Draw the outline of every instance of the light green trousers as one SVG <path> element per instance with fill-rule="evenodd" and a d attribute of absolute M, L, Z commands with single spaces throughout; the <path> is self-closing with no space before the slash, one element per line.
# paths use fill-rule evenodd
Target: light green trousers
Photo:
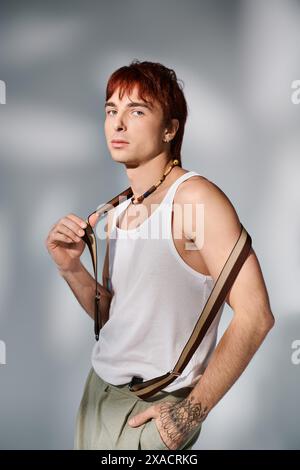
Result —
<path fill-rule="evenodd" d="M 182 400 L 190 393 L 191 389 L 187 387 L 170 393 L 161 391 L 146 399 L 141 399 L 128 389 L 128 384 L 117 386 L 107 383 L 96 374 L 92 367 L 86 381 L 83 394 L 76 418 L 74 445 L 74 450 L 82 449 L 87 450 L 170 450 L 163 441 L 153 418 L 140 426 L 132 428 L 127 421 L 133 416 L 143 411 L 154 404 L 167 400 L 177 402 Z M 201 424 L 187 441 L 183 443 L 180 449 L 191 449 L 197 440 L 201 430 Z"/>

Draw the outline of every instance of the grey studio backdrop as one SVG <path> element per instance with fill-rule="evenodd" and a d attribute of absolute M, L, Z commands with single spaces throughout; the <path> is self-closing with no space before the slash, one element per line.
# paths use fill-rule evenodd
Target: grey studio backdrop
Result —
<path fill-rule="evenodd" d="M 242 376 L 211 412 L 194 449 L 295 449 L 300 447 L 299 358 L 295 349 L 300 342 L 299 299 L 300 256 L 299 235 L 300 104 L 292 98 L 292 83 L 300 78 L 300 3 L 294 0 L 210 1 L 104 1 L 62 2 L 0 2 L 0 77 L 2 85 L 2 100 L 0 106 L 1 185 L 1 225 L 0 334 L 2 357 L 0 368 L 0 449 L 72 449 L 75 418 L 90 365 L 90 355 L 94 342 L 92 321 L 80 306 L 65 282 L 59 275 L 45 248 L 44 241 L 51 226 L 62 216 L 73 212 L 84 218 L 98 205 L 108 200 L 128 185 L 125 168 L 113 162 L 107 148 L 103 131 L 105 86 L 110 73 L 134 59 L 156 61 L 174 69 L 183 81 L 189 112 L 182 152 L 183 167 L 200 173 L 215 182 L 231 199 L 244 225 L 251 235 L 266 280 L 276 324 Z M 219 339 L 229 324 L 233 313 L 226 305 L 219 329 Z M 82 261 L 92 271 L 88 253 L 86 249 Z M 99 261 L 102 270 L 104 244 L 102 240 Z"/>

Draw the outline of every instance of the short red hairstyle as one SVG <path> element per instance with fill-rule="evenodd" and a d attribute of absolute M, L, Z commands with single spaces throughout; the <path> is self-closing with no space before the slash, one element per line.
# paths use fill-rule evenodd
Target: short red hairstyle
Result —
<path fill-rule="evenodd" d="M 124 66 L 116 70 L 109 78 L 106 89 L 106 102 L 110 99 L 115 90 L 119 88 L 119 99 L 122 99 L 125 92 L 129 95 L 136 84 L 137 85 L 139 96 L 142 100 L 151 102 L 158 101 L 161 106 L 163 113 L 165 126 L 169 124 L 171 119 L 178 119 L 179 123 L 179 127 L 174 138 L 172 140 L 170 145 L 172 159 L 178 159 L 181 167 L 181 149 L 183 138 L 185 125 L 188 113 L 186 100 L 182 90 L 182 87 L 177 78 L 175 71 L 166 67 L 162 64 L 134 59 L 129 66 Z"/>

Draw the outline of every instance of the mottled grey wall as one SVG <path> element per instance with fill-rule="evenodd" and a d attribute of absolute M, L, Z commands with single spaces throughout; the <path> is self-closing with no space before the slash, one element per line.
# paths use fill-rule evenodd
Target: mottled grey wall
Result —
<path fill-rule="evenodd" d="M 299 298 L 300 253 L 299 234 L 300 105 L 291 102 L 292 82 L 300 78 L 300 3 L 294 0 L 202 1 L 142 1 L 130 0 L 61 2 L 0 2 L 0 79 L 6 83 L 6 104 L 0 104 L 0 144 L 1 148 L 0 211 L 1 224 L 0 239 L 1 270 L 0 275 L 0 339 L 6 347 L 6 365 L 0 365 L 0 449 L 72 449 L 75 417 L 90 364 L 90 355 L 93 344 L 92 322 L 79 305 L 66 284 L 58 275 L 44 245 L 47 232 L 61 216 L 73 211 L 82 217 L 129 185 L 125 169 L 112 161 L 106 145 L 103 130 L 103 104 L 106 81 L 114 70 L 135 58 L 160 62 L 174 69 L 184 84 L 190 112 L 182 152 L 183 167 L 201 173 L 216 183 L 231 199 L 253 240 L 253 245 L 260 260 L 269 292 L 276 325 L 240 379 L 210 413 L 195 448 L 204 449 L 299 449 L 300 422 L 299 399 L 300 365 L 291 363 L 292 341 L 300 339 Z M 227 307 L 221 322 L 219 337 L 226 329 L 233 314 Z M 91 269 L 89 257 L 85 252 L 84 260 Z"/>

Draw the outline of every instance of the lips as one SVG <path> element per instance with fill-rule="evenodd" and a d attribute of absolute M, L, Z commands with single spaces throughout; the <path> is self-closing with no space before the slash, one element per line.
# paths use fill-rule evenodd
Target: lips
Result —
<path fill-rule="evenodd" d="M 116 139 L 118 140 L 112 140 L 111 143 L 130 143 L 124 140 L 120 140 Z"/>

